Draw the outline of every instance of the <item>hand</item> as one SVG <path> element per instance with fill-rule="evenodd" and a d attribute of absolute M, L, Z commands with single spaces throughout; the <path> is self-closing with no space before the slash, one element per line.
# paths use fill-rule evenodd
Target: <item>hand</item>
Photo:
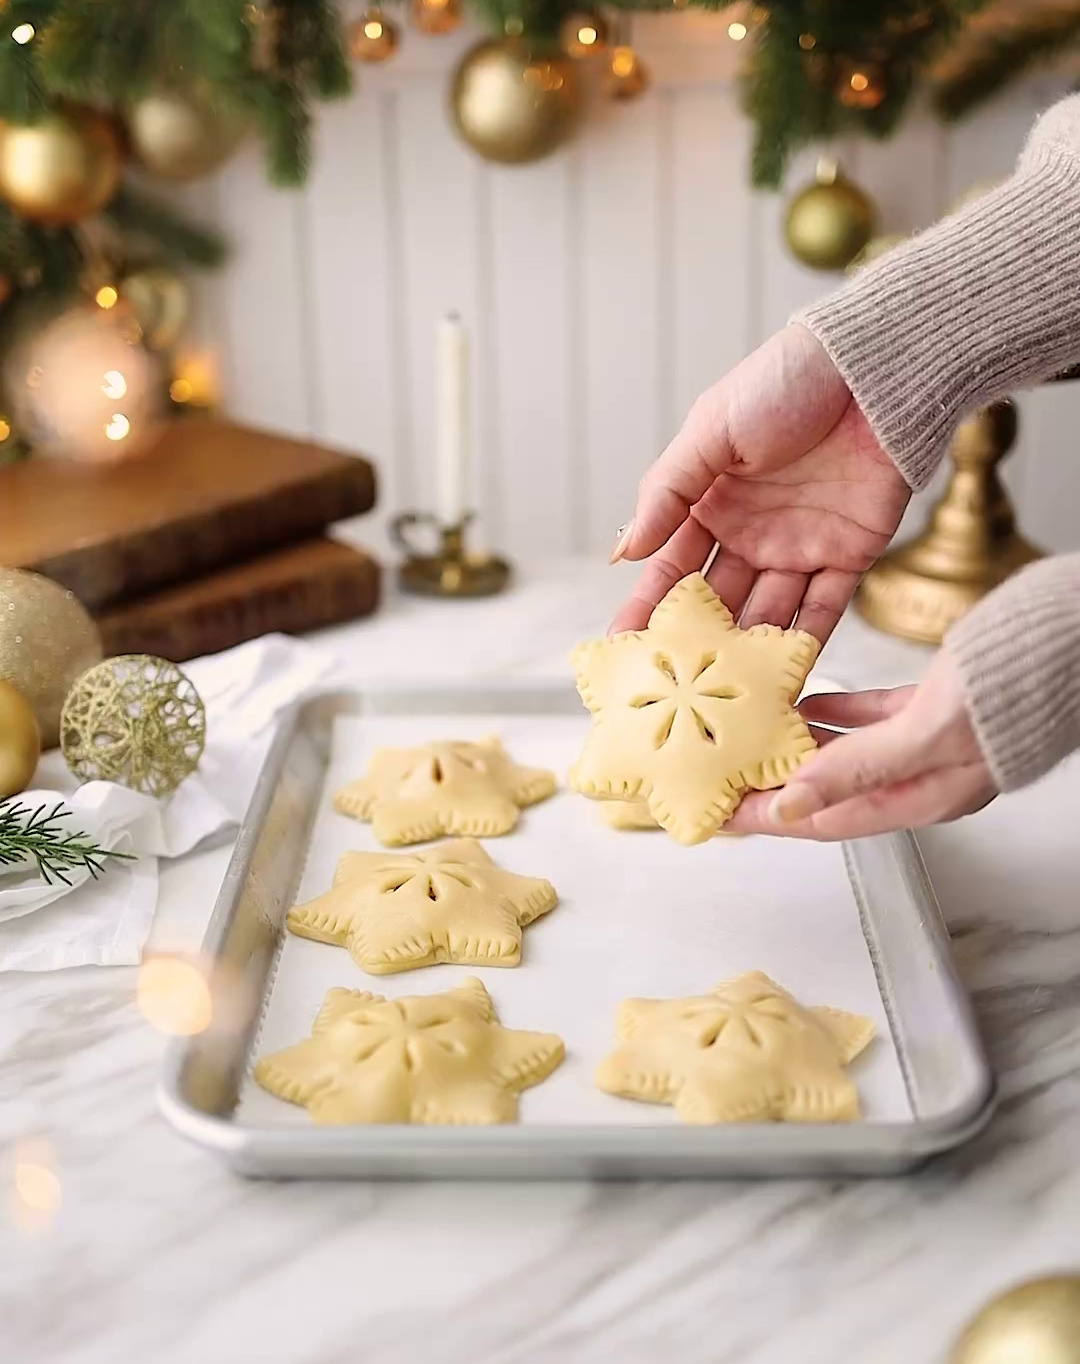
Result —
<path fill-rule="evenodd" d="M 753 793 L 744 799 L 725 828 L 744 833 L 768 833 L 825 840 L 847 839 L 951 820 L 983 808 L 998 792 L 982 753 L 965 704 L 959 672 L 950 655 L 940 652 L 919 685 L 887 690 L 818 695 L 806 698 L 799 707 L 822 747 L 779 792 Z M 853 732 L 842 735 L 820 726 L 840 726 Z"/>
<path fill-rule="evenodd" d="M 612 631 L 644 628 L 655 605 L 678 579 L 702 570 L 717 544 L 721 546 L 707 576 L 710 584 L 744 627 L 763 622 L 806 629 L 824 643 L 850 600 L 860 576 L 884 550 L 897 527 L 911 492 L 879 444 L 851 393 L 822 346 L 807 329 L 793 323 L 773 337 L 697 400 L 676 437 L 642 480 L 635 516 L 624 532 L 612 559 L 649 559 L 632 596 L 613 621 Z"/>

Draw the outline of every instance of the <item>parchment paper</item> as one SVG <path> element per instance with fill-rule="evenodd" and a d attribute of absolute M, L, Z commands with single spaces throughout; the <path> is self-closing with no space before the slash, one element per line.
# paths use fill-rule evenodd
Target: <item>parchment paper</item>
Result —
<path fill-rule="evenodd" d="M 443 965 L 373 978 L 359 969 L 345 950 L 286 934 L 262 1026 L 249 1060 L 304 1039 L 329 987 L 367 989 L 389 997 L 440 992 L 472 974 L 484 979 L 503 1025 L 558 1033 L 566 1042 L 567 1058 L 550 1079 L 522 1095 L 521 1120 L 529 1123 L 666 1124 L 678 1121 L 670 1108 L 607 1097 L 591 1081 L 596 1064 L 613 1044 L 615 1006 L 626 996 L 668 997 L 700 993 L 741 970 L 762 969 L 806 1004 L 826 1004 L 871 1015 L 880 1036 L 852 1067 L 867 1120 L 906 1120 L 911 1111 L 839 846 L 780 839 L 723 837 L 690 849 L 677 845 L 661 831 L 627 832 L 608 829 L 594 803 L 561 787 L 553 799 L 524 811 L 516 832 L 484 844 L 500 865 L 522 874 L 547 877 L 561 894 L 559 906 L 525 930 L 522 964 L 514 969 Z M 578 717 L 521 715 L 339 718 L 333 755 L 298 898 L 300 903 L 327 890 L 338 858 L 349 849 L 378 850 L 370 827 L 333 812 L 332 793 L 364 772 L 372 748 L 499 734 L 516 761 L 555 769 L 561 783 L 582 747 L 590 717 Z M 248 1074 L 236 1117 L 249 1125 L 305 1125 L 307 1112 L 262 1092 Z"/>

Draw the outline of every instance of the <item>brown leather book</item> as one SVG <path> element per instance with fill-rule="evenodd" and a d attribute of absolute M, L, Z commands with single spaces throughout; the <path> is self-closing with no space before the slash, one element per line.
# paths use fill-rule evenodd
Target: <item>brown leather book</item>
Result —
<path fill-rule="evenodd" d="M 117 465 L 91 468 L 37 457 L 0 470 L 0 564 L 42 572 L 72 590 L 92 611 L 169 584 L 181 582 L 285 544 L 317 535 L 333 522 L 369 510 L 375 503 L 375 474 L 369 462 L 303 442 L 232 425 L 216 419 L 192 418 L 173 422 L 149 456 Z"/>
<path fill-rule="evenodd" d="M 362 551 L 320 537 L 119 606 L 98 617 L 106 655 L 122 653 L 148 653 L 178 662 L 222 650 L 270 631 L 295 634 L 371 614 L 377 606 L 380 592 L 380 568 L 376 561 Z"/>

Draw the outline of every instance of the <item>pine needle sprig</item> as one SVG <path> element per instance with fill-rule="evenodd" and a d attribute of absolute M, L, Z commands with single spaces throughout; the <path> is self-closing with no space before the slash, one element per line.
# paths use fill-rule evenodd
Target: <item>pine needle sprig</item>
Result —
<path fill-rule="evenodd" d="M 33 860 L 47 885 L 58 881 L 68 886 L 72 884 L 67 872 L 84 867 L 94 880 L 105 871 L 105 858 L 132 860 L 132 854 L 109 850 L 95 843 L 84 834 L 67 831 L 59 821 L 71 813 L 59 802 L 50 811 L 43 805 L 34 810 L 12 798 L 0 799 L 0 866 L 12 866 Z"/>

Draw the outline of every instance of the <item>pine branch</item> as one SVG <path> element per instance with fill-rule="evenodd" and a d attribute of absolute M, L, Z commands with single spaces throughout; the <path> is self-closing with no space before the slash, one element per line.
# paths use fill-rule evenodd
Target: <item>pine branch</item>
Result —
<path fill-rule="evenodd" d="M 58 820 L 70 814 L 60 802 L 48 813 L 43 805 L 34 810 L 10 798 L 0 799 L 0 866 L 16 866 L 32 861 L 47 884 L 57 881 L 70 886 L 69 872 L 83 867 L 95 879 L 104 871 L 106 859 L 132 860 L 131 854 L 113 851 L 95 843 L 85 834 L 68 832 Z"/>
<path fill-rule="evenodd" d="M 988 34 L 980 40 L 973 40 L 973 51 L 969 59 L 959 61 L 954 70 L 937 81 L 932 94 L 933 106 L 945 120 L 956 121 L 996 94 L 1020 75 L 1036 67 L 1059 59 L 1067 50 L 1080 44 L 1080 8 L 1075 12 L 1052 11 L 1030 16 L 1029 22 L 1016 22 L 1003 32 Z"/>
<path fill-rule="evenodd" d="M 208 268 L 220 265 L 226 257 L 225 243 L 218 233 L 194 224 L 162 202 L 138 192 L 125 185 L 114 198 L 105 212 L 105 216 L 124 234 L 142 238 L 150 242 L 166 256 L 191 265 Z"/>

